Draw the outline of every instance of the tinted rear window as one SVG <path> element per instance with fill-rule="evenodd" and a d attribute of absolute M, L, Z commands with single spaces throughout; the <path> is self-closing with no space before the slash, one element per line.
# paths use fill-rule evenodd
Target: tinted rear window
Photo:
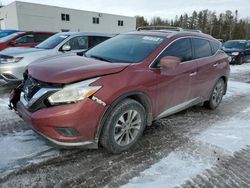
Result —
<path fill-rule="evenodd" d="M 110 38 L 111 37 L 99 36 L 89 36 L 89 44 L 88 48 L 90 48 L 97 45 L 98 44 Z"/>
<path fill-rule="evenodd" d="M 44 34 L 40 33 L 42 34 L 35 34 L 35 42 L 38 42 L 39 43 L 45 40 L 51 36 L 53 35 L 51 34 Z"/>
<path fill-rule="evenodd" d="M 195 54 L 193 55 L 195 55 L 195 59 L 211 56 L 212 54 L 211 45 L 210 47 L 210 42 L 208 40 L 202 39 L 192 39 L 192 41 L 194 49 Z"/>

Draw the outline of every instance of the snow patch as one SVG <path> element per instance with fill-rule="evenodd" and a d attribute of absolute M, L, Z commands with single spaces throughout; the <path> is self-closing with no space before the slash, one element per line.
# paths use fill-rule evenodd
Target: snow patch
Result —
<path fill-rule="evenodd" d="M 227 98 L 237 96 L 241 96 L 242 94 L 242 96 L 247 94 L 247 96 L 250 92 L 250 84 L 246 83 L 239 82 L 235 81 L 229 81 L 228 84 L 228 89 L 226 95 L 223 97 Z"/>
<path fill-rule="evenodd" d="M 46 159 L 59 153 L 58 151 L 51 148 L 50 146 L 46 145 L 45 141 L 38 137 L 36 133 L 31 130 L 27 130 L 29 131 L 20 132 L 15 134 L 2 137 L 0 137 L 0 174 L 1 176 L 21 166 L 27 165 L 27 164 L 39 162 Z"/>
<path fill-rule="evenodd" d="M 239 150 L 245 146 L 250 144 L 250 108 L 247 108 L 247 109 L 240 112 L 240 113 L 226 121 L 219 122 L 219 123 L 203 132 L 198 136 L 197 135 L 197 139 L 201 140 L 201 141 L 209 143 L 225 149 L 231 152 L 234 152 Z"/>
<path fill-rule="evenodd" d="M 244 63 L 246 64 L 238 65 L 232 65 L 230 66 L 231 72 L 232 74 L 236 73 L 240 73 L 250 71 L 250 63 Z"/>
<path fill-rule="evenodd" d="M 205 169 L 210 168 L 213 163 L 210 159 L 201 159 L 179 151 L 175 152 L 172 152 L 168 157 L 164 158 L 157 163 L 153 165 L 148 169 L 140 173 L 140 176 L 135 178 L 131 179 L 129 183 L 121 187 L 124 188 L 150 188 L 154 187 L 161 188 L 165 188 L 179 186 L 184 182 L 190 178 L 194 177 L 198 174 L 203 172 Z"/>
<path fill-rule="evenodd" d="M 0 106 L 6 107 L 6 105 L 7 107 L 9 103 L 9 99 L 7 97 L 3 97 L 1 98 L 0 99 Z"/>

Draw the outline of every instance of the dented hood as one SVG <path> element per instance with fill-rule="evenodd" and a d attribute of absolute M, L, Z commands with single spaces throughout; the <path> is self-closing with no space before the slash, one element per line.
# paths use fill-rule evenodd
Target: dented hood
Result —
<path fill-rule="evenodd" d="M 130 64 L 124 63 L 111 63 L 97 60 L 78 56 L 74 55 L 70 55 L 65 57 L 57 57 L 39 61 L 32 63 L 28 66 L 28 71 L 31 76 L 36 79 L 44 82 L 51 83 L 60 83 L 65 84 L 83 80 L 94 77 L 117 73 L 121 71 L 126 68 Z"/>

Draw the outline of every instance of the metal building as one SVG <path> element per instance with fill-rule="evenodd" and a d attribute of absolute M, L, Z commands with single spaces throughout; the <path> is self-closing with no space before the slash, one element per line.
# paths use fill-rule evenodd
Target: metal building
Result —
<path fill-rule="evenodd" d="M 96 32 L 108 32 L 119 33 L 124 32 L 131 31 L 136 29 L 136 19 L 133 17 L 123 16 L 104 13 L 86 11 L 46 5 L 16 1 L 0 8 L 0 29 L 11 29 L 41 31 L 51 31 L 55 32 L 66 31 L 73 31 Z"/>

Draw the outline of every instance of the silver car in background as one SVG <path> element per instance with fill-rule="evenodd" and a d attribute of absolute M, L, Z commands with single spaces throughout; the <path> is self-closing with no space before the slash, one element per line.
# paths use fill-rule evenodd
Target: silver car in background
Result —
<path fill-rule="evenodd" d="M 27 67 L 27 65 L 39 59 L 48 58 L 50 57 L 72 53 L 82 52 L 116 35 L 114 34 L 97 33 L 75 32 L 65 32 L 59 33 L 54 35 L 38 45 L 33 48 L 22 47 L 8 48 L 0 52 L 0 85 L 21 81 L 23 78 L 23 74 Z"/>

